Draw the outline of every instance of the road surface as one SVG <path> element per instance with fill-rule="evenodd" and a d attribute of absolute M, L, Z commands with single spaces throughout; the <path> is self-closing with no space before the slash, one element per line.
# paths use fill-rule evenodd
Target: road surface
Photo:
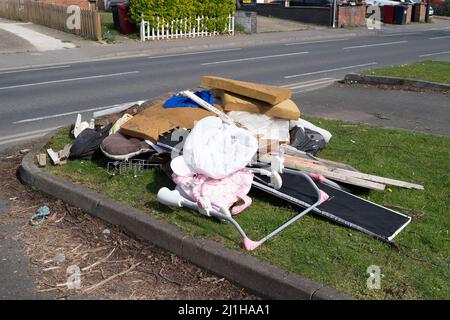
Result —
<path fill-rule="evenodd" d="M 57 127 L 73 123 L 78 112 L 82 113 L 84 118 L 90 118 L 93 110 L 99 110 L 116 104 L 147 99 L 169 91 L 175 91 L 198 85 L 202 75 L 213 75 L 288 87 L 293 90 L 295 99 L 301 104 L 301 93 L 330 85 L 337 79 L 342 79 L 345 74 L 369 68 L 428 59 L 450 60 L 450 27 L 439 27 L 421 31 L 358 36 L 306 41 L 236 47 L 134 57 L 91 62 L 73 63 L 0 71 L 0 149 L 34 139 Z"/>

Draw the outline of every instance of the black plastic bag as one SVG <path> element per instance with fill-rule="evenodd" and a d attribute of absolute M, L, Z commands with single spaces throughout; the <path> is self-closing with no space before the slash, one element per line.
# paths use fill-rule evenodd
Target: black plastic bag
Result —
<path fill-rule="evenodd" d="M 69 159 L 83 159 L 90 160 L 97 157 L 102 154 L 100 151 L 100 145 L 103 140 L 109 135 L 109 131 L 113 124 L 109 124 L 102 129 L 96 130 L 89 128 L 85 129 L 79 134 L 71 148 Z"/>
<path fill-rule="evenodd" d="M 290 145 L 296 148 L 296 149 L 316 155 L 326 146 L 326 142 L 323 136 L 319 133 L 315 131 L 305 128 L 297 126 L 290 130 L 290 141 L 291 141 Z"/>

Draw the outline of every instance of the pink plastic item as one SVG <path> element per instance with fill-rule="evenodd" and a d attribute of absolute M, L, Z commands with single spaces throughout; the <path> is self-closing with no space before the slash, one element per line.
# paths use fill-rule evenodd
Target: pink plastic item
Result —
<path fill-rule="evenodd" d="M 223 207 L 227 209 L 240 200 L 244 203 L 233 207 L 231 211 L 232 215 L 236 215 L 243 211 L 246 208 L 251 205 L 252 201 L 247 195 L 251 187 L 253 179 L 253 174 L 248 170 L 242 169 L 229 176 L 222 179 L 213 179 L 204 175 L 200 174 L 192 176 L 180 176 L 174 173 L 172 176 L 173 180 L 177 185 L 177 188 L 181 189 L 191 200 L 200 203 L 205 198 L 210 200 L 213 209 L 219 211 Z"/>

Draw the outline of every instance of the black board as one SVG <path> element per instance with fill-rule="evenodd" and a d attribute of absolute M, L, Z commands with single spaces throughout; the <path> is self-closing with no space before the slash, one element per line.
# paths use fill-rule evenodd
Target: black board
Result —
<path fill-rule="evenodd" d="M 331 199 L 325 202 L 312 211 L 317 214 L 338 223 L 376 237 L 389 242 L 411 221 L 410 217 L 390 209 L 361 198 L 350 193 L 333 187 L 320 182 L 316 182 L 317 186 L 329 195 Z M 280 175 L 283 181 L 283 185 L 278 191 L 269 186 L 270 178 L 257 174 L 255 176 L 253 187 L 273 195 L 303 209 L 317 201 L 317 196 L 309 182 L 303 176 L 292 173 L 282 173 Z"/>

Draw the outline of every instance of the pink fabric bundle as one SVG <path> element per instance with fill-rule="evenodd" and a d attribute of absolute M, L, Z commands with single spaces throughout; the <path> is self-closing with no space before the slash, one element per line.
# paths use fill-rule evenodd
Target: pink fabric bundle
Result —
<path fill-rule="evenodd" d="M 204 201 L 209 201 L 214 210 L 220 211 L 220 208 L 229 208 L 241 199 L 244 204 L 234 206 L 231 211 L 232 216 L 238 214 L 251 205 L 251 198 L 247 196 L 252 184 L 253 175 L 248 169 L 242 169 L 222 179 L 213 179 L 205 175 L 199 174 L 192 176 L 182 176 L 174 173 L 172 176 L 173 180 L 177 185 L 177 189 L 185 194 L 193 201 L 197 202 L 203 208 L 205 204 Z"/>

